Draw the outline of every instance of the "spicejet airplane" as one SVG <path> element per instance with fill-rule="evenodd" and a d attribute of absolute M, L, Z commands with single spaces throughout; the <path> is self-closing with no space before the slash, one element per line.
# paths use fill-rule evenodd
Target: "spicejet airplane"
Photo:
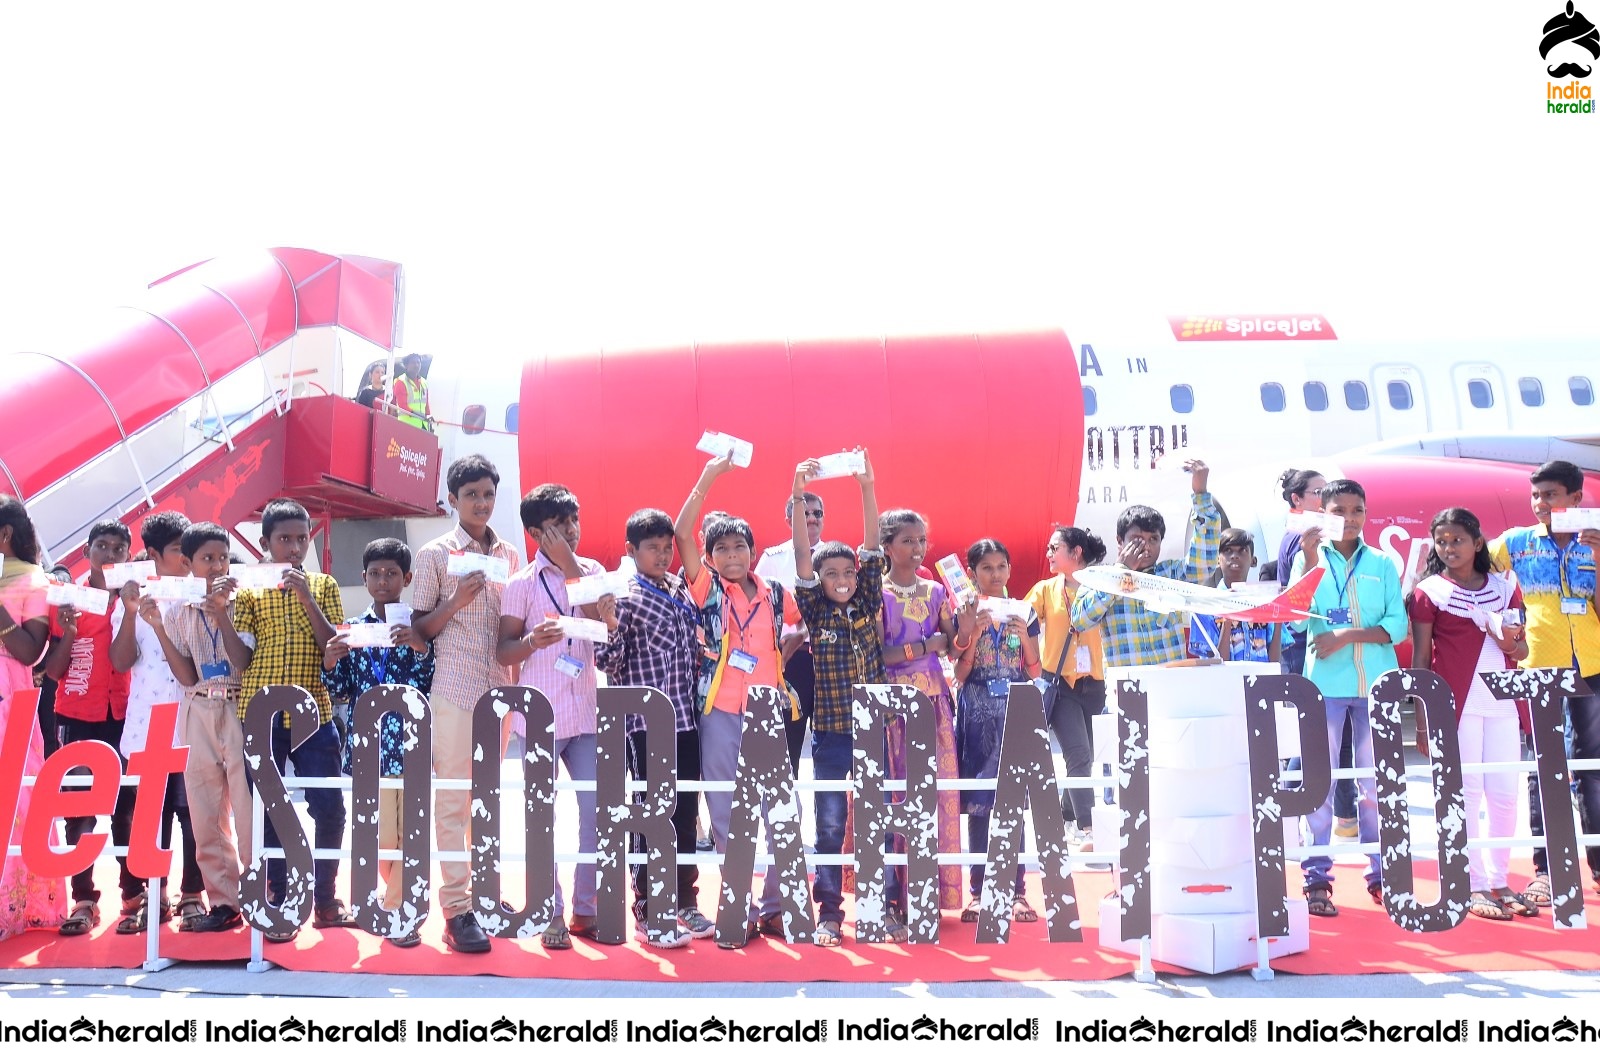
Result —
<path fill-rule="evenodd" d="M 1324 573 L 1324 567 L 1313 567 L 1280 593 L 1265 599 L 1256 594 L 1198 585 L 1117 566 L 1102 565 L 1082 569 L 1075 577 L 1082 586 L 1119 596 L 1141 600 L 1149 609 L 1164 613 L 1180 611 L 1254 622 L 1280 623 L 1321 616 L 1306 610 Z"/>

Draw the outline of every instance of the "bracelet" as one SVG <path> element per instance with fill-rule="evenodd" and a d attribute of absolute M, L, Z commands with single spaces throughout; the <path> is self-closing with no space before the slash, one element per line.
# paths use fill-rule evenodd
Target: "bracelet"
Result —
<path fill-rule="evenodd" d="M 906 661 L 912 661 L 916 657 L 912 643 L 909 642 L 904 645 L 904 653 Z"/>
<path fill-rule="evenodd" d="M 8 636 L 17 630 L 18 626 L 14 622 L 2 629 L 0 629 L 0 637 Z"/>
<path fill-rule="evenodd" d="M 964 645 L 958 636 L 952 640 L 952 647 L 958 652 L 964 652 L 971 647 L 973 642 L 970 638 Z"/>

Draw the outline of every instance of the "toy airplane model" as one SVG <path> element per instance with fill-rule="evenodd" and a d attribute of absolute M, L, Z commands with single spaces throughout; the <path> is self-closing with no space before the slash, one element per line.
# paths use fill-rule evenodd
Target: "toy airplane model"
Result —
<path fill-rule="evenodd" d="M 1075 576 L 1080 585 L 1095 590 L 1139 600 L 1151 609 L 1163 613 L 1181 611 L 1252 622 L 1280 623 L 1321 616 L 1307 609 L 1325 568 L 1313 568 L 1281 592 L 1266 600 L 1258 594 L 1201 586 L 1117 566 L 1097 566 L 1080 569 Z"/>

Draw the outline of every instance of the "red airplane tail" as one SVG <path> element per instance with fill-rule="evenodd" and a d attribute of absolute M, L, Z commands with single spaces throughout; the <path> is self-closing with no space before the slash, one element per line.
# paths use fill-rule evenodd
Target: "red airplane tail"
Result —
<path fill-rule="evenodd" d="M 1236 613 L 1226 617 L 1257 622 L 1284 622 L 1295 621 L 1315 616 L 1309 609 L 1311 601 L 1326 569 L 1319 566 L 1308 571 L 1272 600 L 1245 611 Z"/>

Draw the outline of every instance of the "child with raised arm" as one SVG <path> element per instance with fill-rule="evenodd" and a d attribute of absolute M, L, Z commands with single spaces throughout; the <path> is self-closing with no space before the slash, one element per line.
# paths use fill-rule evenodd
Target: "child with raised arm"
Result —
<path fill-rule="evenodd" d="M 820 467 L 815 459 L 798 464 L 793 483 L 792 533 L 796 564 L 796 602 L 812 637 L 816 677 L 812 754 L 814 777 L 819 780 L 841 780 L 850 773 L 853 748 L 853 685 L 886 683 L 880 622 L 883 611 L 883 552 L 869 546 L 877 539 L 878 513 L 872 464 L 865 450 L 861 448 L 864 470 L 854 475 L 861 489 L 863 510 L 863 543 L 856 552 L 840 541 L 828 542 L 809 550 L 802 504 L 807 485 Z M 842 866 L 819 865 L 814 876 L 819 920 L 812 939 L 817 946 L 836 947 L 842 943 Z M 815 798 L 817 854 L 839 854 L 842 850 L 849 801 L 845 792 L 817 791 Z M 886 910 L 886 923 L 891 941 L 904 941 L 910 936 L 904 922 Z"/>
<path fill-rule="evenodd" d="M 754 536 L 746 520 L 720 512 L 708 518 L 704 527 L 704 556 L 697 554 L 693 533 L 711 485 L 733 466 L 728 456 L 710 459 L 674 523 L 675 537 L 691 596 L 699 609 L 704 641 L 697 692 L 701 774 L 706 781 L 735 781 L 747 695 L 750 687 L 767 686 L 785 690 L 789 706 L 786 721 L 800 719 L 798 700 L 783 678 L 782 629 L 800 622 L 799 610 L 780 584 L 767 582 L 752 570 Z M 760 903 L 749 920 L 753 930 L 779 937 L 783 936 L 777 871 L 766 872 Z M 726 853 L 733 792 L 706 791 L 705 797 L 710 815 L 713 844 L 717 853 Z"/>

